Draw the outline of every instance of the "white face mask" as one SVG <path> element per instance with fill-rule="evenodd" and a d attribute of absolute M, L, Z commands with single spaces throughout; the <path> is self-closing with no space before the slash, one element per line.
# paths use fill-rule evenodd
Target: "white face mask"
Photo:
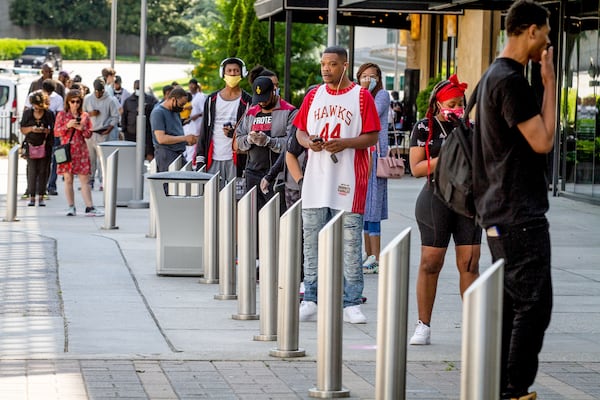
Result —
<path fill-rule="evenodd" d="M 135 89 L 135 95 L 139 97 L 140 95 L 140 89 Z"/>

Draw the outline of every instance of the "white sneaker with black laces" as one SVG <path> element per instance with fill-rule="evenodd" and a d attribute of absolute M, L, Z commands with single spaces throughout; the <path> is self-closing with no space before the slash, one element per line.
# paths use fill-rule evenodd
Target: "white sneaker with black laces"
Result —
<path fill-rule="evenodd" d="M 419 320 L 416 327 L 415 332 L 411 338 L 409 342 L 410 345 L 430 345 L 431 328 L 423 323 L 421 320 Z"/>
<path fill-rule="evenodd" d="M 301 322 L 316 321 L 318 308 L 316 303 L 311 301 L 302 301 L 300 304 L 299 315 L 299 319 Z"/>
<path fill-rule="evenodd" d="M 344 308 L 343 318 L 344 322 L 348 322 L 354 324 L 364 324 L 368 321 L 363 313 L 362 313 L 360 305 L 356 305 L 350 306 Z"/>

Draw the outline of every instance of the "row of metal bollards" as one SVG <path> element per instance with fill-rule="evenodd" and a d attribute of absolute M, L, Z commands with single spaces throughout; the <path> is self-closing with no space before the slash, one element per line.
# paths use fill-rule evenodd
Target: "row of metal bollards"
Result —
<path fill-rule="evenodd" d="M 251 190 L 236 204 L 234 179 L 219 192 L 219 175 L 214 175 L 204 186 L 204 218 L 203 243 L 204 283 L 219 283 L 218 300 L 236 299 L 236 243 L 239 264 L 237 270 L 240 294 L 236 319 L 258 319 L 256 311 L 256 189 Z M 296 203 L 279 219 L 279 200 L 277 195 L 259 212 L 259 250 L 261 285 L 260 333 L 254 340 L 277 340 L 277 348 L 271 350 L 270 355 L 284 358 L 305 356 L 305 351 L 299 348 L 298 292 L 301 263 L 301 202 Z M 503 260 L 499 260 L 481 275 L 464 293 L 461 380 L 461 400 L 482 399 L 497 399 L 499 395 L 499 378 L 503 279 Z M 381 252 L 379 283 L 375 399 L 404 399 L 406 389 L 406 356 L 410 241 L 410 228 L 401 233 Z M 310 397 L 327 398 L 348 397 L 350 392 L 342 386 L 342 304 L 343 272 L 342 261 L 342 213 L 338 213 L 319 233 L 319 283 L 317 371 L 317 386 L 309 391 Z M 118 149 L 107 158 L 104 229 L 115 229 Z M 9 151 L 9 162 L 6 221 L 16 221 L 18 158 L 18 145 Z M 169 184 L 169 193 L 186 195 L 203 194 L 183 178 L 183 182 Z M 177 159 L 172 170 L 190 170 Z M 242 228 L 236 241 L 236 226 Z M 155 205 L 151 210 L 151 219 L 156 211 Z M 150 237 L 154 227 L 151 221 Z"/>

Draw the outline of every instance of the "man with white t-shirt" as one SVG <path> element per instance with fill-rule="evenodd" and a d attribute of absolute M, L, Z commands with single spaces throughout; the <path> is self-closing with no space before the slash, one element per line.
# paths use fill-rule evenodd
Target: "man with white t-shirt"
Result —
<path fill-rule="evenodd" d="M 318 233 L 339 211 L 344 211 L 343 221 L 344 313 L 344 321 L 355 324 L 367 322 L 360 307 L 364 285 L 361 256 L 363 219 L 367 189 L 369 166 L 368 148 L 377 143 L 380 122 L 373 98 L 367 90 L 349 80 L 347 73 L 347 51 L 338 45 L 326 48 L 321 58 L 321 72 L 324 83 L 307 94 L 294 121 L 297 131 L 296 136 L 299 143 L 308 150 L 308 160 L 304 175 L 302 194 L 302 211 L 304 246 L 304 299 L 300 306 L 300 321 L 316 321 L 317 304 Z"/>
<path fill-rule="evenodd" d="M 223 182 L 229 182 L 239 175 L 236 169 L 236 164 L 243 169 L 243 165 L 237 163 L 236 156 L 233 149 L 233 139 L 236 125 L 243 115 L 251 101 L 251 95 L 241 89 L 239 85 L 243 77 L 247 75 L 246 66 L 241 59 L 232 57 L 223 60 L 220 66 L 220 75 L 224 80 L 226 84 L 224 88 L 209 95 L 204 104 L 203 118 L 195 154 L 195 168 L 199 169 L 205 165 L 207 173 L 214 173 L 219 172 Z"/>

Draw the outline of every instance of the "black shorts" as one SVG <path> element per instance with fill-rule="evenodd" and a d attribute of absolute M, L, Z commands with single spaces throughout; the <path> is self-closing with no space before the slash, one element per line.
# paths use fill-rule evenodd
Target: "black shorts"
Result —
<path fill-rule="evenodd" d="M 474 219 L 468 218 L 456 213 L 447 207 L 433 192 L 433 184 L 429 183 L 424 186 L 417 199 L 415 210 L 416 218 L 421 236 L 421 245 L 442 248 L 447 248 L 452 234 L 455 245 L 479 245 L 481 241 L 482 230 L 476 223 Z"/>

